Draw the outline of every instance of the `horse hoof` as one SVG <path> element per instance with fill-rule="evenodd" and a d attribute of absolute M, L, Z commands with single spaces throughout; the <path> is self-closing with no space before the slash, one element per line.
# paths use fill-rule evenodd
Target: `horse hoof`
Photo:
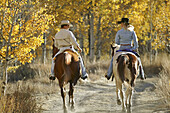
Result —
<path fill-rule="evenodd" d="M 64 112 L 65 113 L 67 113 L 67 109 L 65 105 L 63 108 Z"/>
<path fill-rule="evenodd" d="M 131 104 L 129 104 L 128 106 L 130 109 L 131 105 Z"/>
<path fill-rule="evenodd" d="M 146 79 L 142 77 L 139 79 L 143 80 Z"/>
<path fill-rule="evenodd" d="M 120 105 L 121 105 L 121 101 L 119 100 L 117 100 L 117 104 Z"/>
<path fill-rule="evenodd" d="M 52 76 L 50 76 L 49 79 L 51 80 L 55 80 L 56 78 Z"/>
<path fill-rule="evenodd" d="M 126 107 L 129 108 L 131 107 L 131 104 L 126 104 Z"/>
<path fill-rule="evenodd" d="M 74 112 L 75 110 L 74 106 L 71 106 L 71 111 Z"/>
<path fill-rule="evenodd" d="M 126 112 L 126 110 L 123 106 L 122 111 L 122 112 Z"/>
<path fill-rule="evenodd" d="M 67 110 L 64 110 L 64 113 L 67 113 Z"/>

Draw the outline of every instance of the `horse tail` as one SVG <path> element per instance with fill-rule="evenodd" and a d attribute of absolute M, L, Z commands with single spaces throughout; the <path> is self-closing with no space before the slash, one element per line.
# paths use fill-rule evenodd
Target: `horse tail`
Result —
<path fill-rule="evenodd" d="M 71 53 L 70 55 L 68 52 L 63 53 L 65 54 L 65 64 L 68 65 L 71 63 L 72 59 Z"/>
<path fill-rule="evenodd" d="M 78 82 L 77 81 L 80 77 L 80 70 L 79 72 L 80 69 L 79 58 L 76 53 L 72 53 L 74 52 L 67 50 L 69 51 L 65 51 L 64 54 L 64 72 L 68 77 L 65 78 L 69 79 L 67 80 L 73 83 L 74 85 Z"/>
<path fill-rule="evenodd" d="M 123 83 L 125 79 L 125 67 L 128 62 L 128 59 L 126 55 L 120 55 L 117 60 L 118 62 L 118 70 L 119 76 L 122 82 Z"/>
<path fill-rule="evenodd" d="M 130 83 L 132 88 L 133 87 L 134 87 L 135 84 L 134 83 L 135 79 L 134 74 L 136 70 L 134 66 L 132 66 L 132 70 L 131 74 L 132 78 Z"/>
<path fill-rule="evenodd" d="M 137 72 L 135 65 L 135 60 L 138 60 L 134 58 L 136 57 L 135 56 L 130 54 L 127 54 L 129 58 L 129 66 L 128 66 L 131 72 L 131 79 L 130 83 L 131 87 L 134 87 L 135 83 L 134 84 L 135 78 L 135 76 Z"/>

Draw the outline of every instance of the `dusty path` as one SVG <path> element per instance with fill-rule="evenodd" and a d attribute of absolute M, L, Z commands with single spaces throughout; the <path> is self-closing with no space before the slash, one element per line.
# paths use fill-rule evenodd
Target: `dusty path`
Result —
<path fill-rule="evenodd" d="M 117 105 L 116 102 L 115 84 L 111 81 L 107 81 L 103 76 L 99 81 L 91 82 L 86 82 L 76 85 L 74 94 L 75 100 L 75 110 L 71 111 L 69 106 L 67 105 L 68 113 L 122 113 L 121 106 Z M 155 93 L 155 88 L 154 83 L 156 82 L 157 78 L 149 78 L 144 81 L 137 79 L 135 90 L 133 94 L 132 105 L 131 110 L 127 111 L 130 113 L 170 113 L 170 109 L 169 111 L 167 110 L 161 109 L 162 102 L 159 98 Z M 42 108 L 44 109 L 43 113 L 63 113 L 62 104 L 62 99 L 60 95 L 59 87 L 56 85 L 57 90 L 56 94 L 52 94 L 39 96 L 39 98 L 41 98 L 43 104 Z M 67 102 L 68 104 L 68 95 L 67 97 Z"/>

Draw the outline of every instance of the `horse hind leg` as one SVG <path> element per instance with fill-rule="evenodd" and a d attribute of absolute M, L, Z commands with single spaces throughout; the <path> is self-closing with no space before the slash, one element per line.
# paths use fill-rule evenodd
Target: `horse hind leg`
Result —
<path fill-rule="evenodd" d="M 131 100 L 132 96 L 132 89 L 131 87 L 129 94 L 129 107 L 133 106 L 132 105 L 132 98 Z"/>
<path fill-rule="evenodd" d="M 65 97 L 66 95 L 65 88 L 61 87 L 61 94 L 63 101 L 63 107 L 64 113 L 67 113 L 67 110 L 65 102 Z"/>
<path fill-rule="evenodd" d="M 132 98 L 132 88 L 131 86 L 129 90 L 128 88 L 128 97 L 126 98 L 129 98 L 129 104 L 127 104 L 127 99 L 126 101 L 126 105 L 127 113 L 131 113 L 131 108 L 132 104 L 131 100 L 132 102 L 131 96 Z"/>
<path fill-rule="evenodd" d="M 74 101 L 73 96 L 74 88 L 72 83 L 70 83 L 70 87 L 69 96 L 69 104 L 71 104 L 71 108 L 73 111 L 74 107 Z"/>
<path fill-rule="evenodd" d="M 125 94 L 125 99 L 126 97 L 125 102 L 126 108 L 127 106 L 127 102 L 129 95 L 129 88 L 127 88 Z"/>
<path fill-rule="evenodd" d="M 122 84 L 119 84 L 120 96 L 122 100 L 122 110 L 124 110 L 124 98 L 122 88 Z"/>
<path fill-rule="evenodd" d="M 118 91 L 118 84 L 116 80 L 116 90 L 117 102 L 118 105 L 121 105 L 121 102 L 119 98 Z"/>
<path fill-rule="evenodd" d="M 120 94 L 122 101 L 122 110 L 124 110 L 124 99 L 123 92 L 124 91 L 120 90 Z"/>
<path fill-rule="evenodd" d="M 129 86 L 127 89 L 125 95 L 126 93 L 126 98 L 125 103 L 126 107 L 131 107 L 131 99 L 132 91 L 132 87 Z M 127 102 L 129 98 L 129 105 Z"/>

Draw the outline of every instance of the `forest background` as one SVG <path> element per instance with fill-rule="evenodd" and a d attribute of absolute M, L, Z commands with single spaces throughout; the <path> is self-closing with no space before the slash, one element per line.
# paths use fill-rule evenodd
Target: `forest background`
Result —
<path fill-rule="evenodd" d="M 44 64 L 51 61 L 52 43 L 53 45 L 52 39 L 56 33 L 60 30 L 59 25 L 62 20 L 69 20 L 73 24 L 73 28 L 70 29 L 75 35 L 83 51 L 82 55 L 83 55 L 85 59 L 91 62 L 98 61 L 102 59 L 108 59 L 111 51 L 110 46 L 114 41 L 115 36 L 116 32 L 121 28 L 117 23 L 122 17 L 126 17 L 130 19 L 130 23 L 135 27 L 135 31 L 138 37 L 139 45 L 139 53 L 148 55 L 150 59 L 151 64 L 153 59 L 159 54 L 166 53 L 170 53 L 169 31 L 170 19 L 169 17 L 170 13 L 169 9 L 170 3 L 168 0 L 61 0 L 1 0 L 0 3 L 0 55 L 1 75 L 0 75 L 4 85 L 7 84 L 8 78 L 8 72 L 16 70 L 19 67 L 29 63 L 41 62 Z M 2 88 L 2 92 L 5 93 L 5 88 Z"/>

